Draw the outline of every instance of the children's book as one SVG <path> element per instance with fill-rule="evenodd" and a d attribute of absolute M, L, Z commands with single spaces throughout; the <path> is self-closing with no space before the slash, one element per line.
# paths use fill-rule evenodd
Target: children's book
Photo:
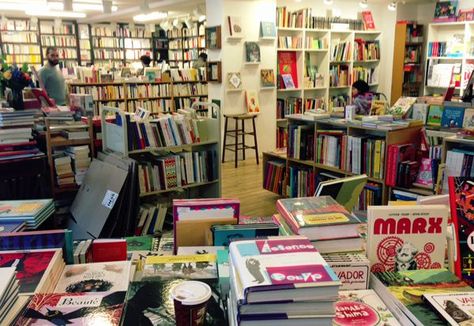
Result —
<path fill-rule="evenodd" d="M 272 69 L 261 69 L 260 71 L 260 75 L 261 87 L 275 87 L 276 82 L 275 81 L 275 77 L 274 70 Z"/>
<path fill-rule="evenodd" d="M 260 37 L 265 38 L 271 38 L 276 37 L 276 30 L 275 23 L 273 22 L 266 22 L 262 21 L 261 23 L 260 21 Z"/>
<path fill-rule="evenodd" d="M 439 105 L 430 105 L 426 124 L 429 126 L 440 127 L 443 114 L 443 106 Z"/>
<path fill-rule="evenodd" d="M 295 84 L 293 78 L 291 74 L 282 74 L 281 76 L 285 89 L 293 89 L 295 88 Z"/>
<path fill-rule="evenodd" d="M 259 113 L 260 111 L 260 107 L 258 98 L 258 94 L 256 91 L 252 90 L 248 90 L 247 89 L 246 94 L 247 112 L 253 114 Z"/>
<path fill-rule="evenodd" d="M 462 128 L 474 128 L 474 109 L 470 109 L 466 108 L 464 112 L 464 117 L 463 121 Z"/>
<path fill-rule="evenodd" d="M 340 291 L 338 300 L 335 304 L 336 315 L 333 321 L 333 326 L 345 326 L 354 325 L 375 326 L 384 325 L 399 326 L 400 324 L 383 302 L 379 296 L 371 289 L 362 290 Z"/>
<path fill-rule="evenodd" d="M 0 222 L 3 218 L 7 218 L 24 217 L 26 218 L 31 217 L 35 217 L 38 215 L 49 206 L 52 205 L 52 199 L 45 199 L 41 200 L 27 200 L 5 201 L 0 201 Z"/>
<path fill-rule="evenodd" d="M 279 88 L 299 88 L 296 52 L 292 51 L 279 51 L 277 55 L 278 69 L 278 75 L 283 79 L 279 80 L 280 85 Z M 283 75 L 287 75 L 291 75 L 291 81 L 294 86 L 292 87 L 283 87 L 284 84 Z M 290 82 L 290 79 L 286 76 L 287 82 Z"/>
<path fill-rule="evenodd" d="M 150 235 L 151 236 L 138 236 L 126 237 L 127 251 L 148 251 L 152 250 L 152 243 L 154 242 L 154 238 Z"/>
<path fill-rule="evenodd" d="M 473 302 L 474 304 L 474 292 L 466 292 L 464 293 L 456 293 L 434 294 L 427 293 L 423 295 L 423 297 L 439 315 L 443 317 L 446 322 L 453 326 L 460 325 L 470 325 L 474 319 Z"/>
<path fill-rule="evenodd" d="M 367 10 L 361 12 L 361 15 L 364 27 L 364 30 L 375 30 L 375 25 L 371 11 Z"/>
<path fill-rule="evenodd" d="M 128 287 L 129 277 L 131 265 L 129 261 L 122 261 L 120 262 L 94 263 L 85 264 L 69 265 L 66 266 L 56 287 L 55 293 L 70 293 L 93 292 L 107 292 L 126 291 Z"/>
<path fill-rule="evenodd" d="M 412 118 L 412 119 L 416 120 L 420 120 L 424 123 L 422 124 L 426 124 L 427 117 L 428 115 L 428 111 L 429 105 L 424 103 L 415 103 L 414 105 L 413 103 Z"/>
<path fill-rule="evenodd" d="M 464 112 L 465 108 L 463 107 L 445 105 L 444 108 L 441 121 L 441 127 L 446 128 L 462 128 L 463 124 Z"/>
<path fill-rule="evenodd" d="M 142 280 L 167 279 L 176 277 L 192 279 L 216 279 L 217 277 L 216 254 L 198 254 L 196 255 L 164 256 L 149 256 L 146 258 L 145 265 L 143 269 L 143 275 Z"/>
<path fill-rule="evenodd" d="M 308 288 L 315 294 L 324 293 L 327 298 L 337 295 L 340 283 L 336 275 L 307 238 L 295 236 L 287 237 L 269 237 L 265 239 L 234 241 L 229 245 L 230 260 L 240 284 L 237 296 L 239 304 L 301 299 L 305 294 L 308 299 Z"/>
<path fill-rule="evenodd" d="M 456 14 L 457 10 L 458 2 L 457 0 L 451 0 L 449 1 L 438 1 L 436 4 L 434 16 L 433 22 L 447 22 L 456 21 Z"/>
<path fill-rule="evenodd" d="M 261 60 L 260 47 L 258 43 L 256 42 L 248 42 L 248 40 L 245 44 L 246 62 L 253 63 L 259 63 Z"/>
<path fill-rule="evenodd" d="M 27 307 L 21 314 L 15 325 L 19 326 L 28 325 L 108 325 L 112 326 L 119 325 L 123 314 L 126 291 L 121 292 L 105 293 L 67 293 L 35 294 L 31 299 Z"/>
<path fill-rule="evenodd" d="M 388 108 L 386 114 L 389 114 L 400 117 L 405 118 L 408 114 L 413 105 L 416 101 L 416 97 L 400 97 L 395 103 L 392 107 Z"/>
<path fill-rule="evenodd" d="M 446 228 L 448 217 L 448 208 L 443 205 L 416 205 L 411 206 L 368 206 L 367 256 L 371 264 L 371 272 L 383 272 L 442 268 L 444 264 L 446 240 Z"/>

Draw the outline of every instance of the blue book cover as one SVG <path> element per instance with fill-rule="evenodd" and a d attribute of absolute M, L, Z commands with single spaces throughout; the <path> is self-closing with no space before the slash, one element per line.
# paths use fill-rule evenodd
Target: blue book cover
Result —
<path fill-rule="evenodd" d="M 441 127 L 446 128 L 461 128 L 463 124 L 464 114 L 464 110 L 466 110 L 462 107 L 449 106 L 445 106 L 443 112 L 441 122 Z"/>
<path fill-rule="evenodd" d="M 250 239 L 267 236 L 279 236 L 279 228 L 276 224 L 272 223 L 263 223 L 261 224 L 233 225 L 214 225 L 212 228 L 214 242 L 214 246 L 229 246 L 230 242 L 235 240 Z"/>
<path fill-rule="evenodd" d="M 5 232 L 16 232 L 24 228 L 25 223 L 21 221 L 1 221 L 0 224 L 0 233 Z"/>

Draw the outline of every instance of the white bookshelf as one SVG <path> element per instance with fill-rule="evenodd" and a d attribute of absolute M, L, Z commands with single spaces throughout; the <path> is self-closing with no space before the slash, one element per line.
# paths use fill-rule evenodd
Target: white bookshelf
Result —
<path fill-rule="evenodd" d="M 467 22 L 458 22 L 436 23 L 432 23 L 428 25 L 427 44 L 425 51 L 425 58 L 426 72 L 424 76 L 424 95 L 442 94 L 446 91 L 447 87 L 434 85 L 428 85 L 428 75 L 433 65 L 438 64 L 461 64 L 460 75 L 460 85 L 455 87 L 455 95 L 462 96 L 465 87 L 469 79 L 471 71 L 474 67 L 474 22 L 469 21 Z M 450 41 L 454 39 L 455 35 L 460 36 L 463 42 L 462 49 L 462 54 L 457 56 L 448 55 L 439 57 L 430 55 L 430 48 L 429 44 L 432 42 L 447 42 L 448 46 Z"/>

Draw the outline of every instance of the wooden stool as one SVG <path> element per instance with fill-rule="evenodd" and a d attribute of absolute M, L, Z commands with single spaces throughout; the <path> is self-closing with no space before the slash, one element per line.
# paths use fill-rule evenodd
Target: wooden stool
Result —
<path fill-rule="evenodd" d="M 242 157 L 245 161 L 245 149 L 255 149 L 256 161 L 258 165 L 259 163 L 258 150 L 256 128 L 255 121 L 257 115 L 253 114 L 224 114 L 225 119 L 224 136 L 223 150 L 222 159 L 223 164 L 225 160 L 225 154 L 226 150 L 234 151 L 235 168 L 239 167 L 238 166 L 238 151 L 242 149 Z M 252 120 L 253 132 L 245 132 L 245 121 L 250 119 Z M 253 135 L 254 141 L 254 146 L 250 146 L 246 145 L 245 140 L 245 135 Z M 228 130 L 228 123 L 229 119 L 235 119 L 235 126 L 233 130 Z M 227 144 L 227 136 L 236 138 L 234 144 Z M 239 129 L 239 121 L 241 121 L 241 129 Z M 239 142 L 239 136 L 241 136 L 241 142 Z"/>

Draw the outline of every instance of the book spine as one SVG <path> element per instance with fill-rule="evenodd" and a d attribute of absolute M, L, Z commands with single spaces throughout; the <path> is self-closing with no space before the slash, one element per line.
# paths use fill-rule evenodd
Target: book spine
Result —
<path fill-rule="evenodd" d="M 455 232 L 453 232 L 453 236 L 455 239 L 456 252 L 454 266 L 455 264 L 455 273 L 460 279 L 462 276 L 461 264 L 462 256 L 461 258 L 460 244 L 458 240 L 458 234 L 460 225 L 459 222 L 459 217 L 457 213 L 456 192 L 455 177 L 448 177 L 449 191 L 450 204 L 451 214 L 451 219 L 447 221 L 449 223 L 453 222 L 454 226 Z"/>

